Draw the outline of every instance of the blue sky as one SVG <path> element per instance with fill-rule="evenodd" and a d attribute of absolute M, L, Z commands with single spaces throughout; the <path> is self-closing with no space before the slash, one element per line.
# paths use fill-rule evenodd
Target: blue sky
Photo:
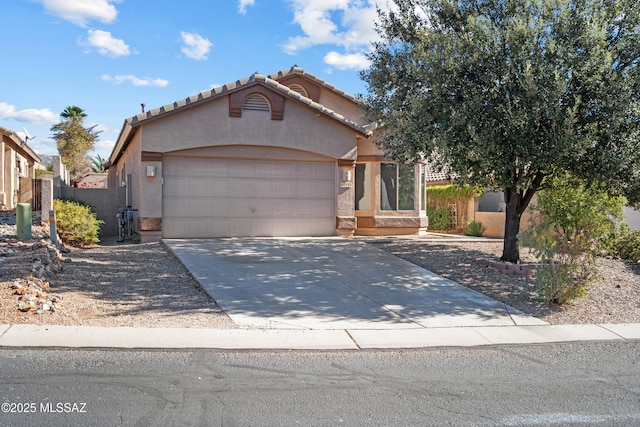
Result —
<path fill-rule="evenodd" d="M 367 67 L 366 54 L 375 38 L 374 23 L 377 18 L 375 0 L 211 0 L 202 2 L 166 0 L 2 0 L 0 6 L 3 65 L 0 69 L 0 126 L 16 131 L 22 137 L 24 127 L 34 138 L 28 143 L 38 154 L 57 154 L 55 143 L 51 138 L 50 127 L 61 120 L 59 115 L 67 106 L 76 105 L 86 110 L 86 125 L 96 125 L 102 132 L 93 155 L 108 157 L 125 119 L 139 113 L 143 102 L 152 109 L 258 72 L 268 74 L 297 65 L 353 95 L 366 91 L 357 71 Z"/>

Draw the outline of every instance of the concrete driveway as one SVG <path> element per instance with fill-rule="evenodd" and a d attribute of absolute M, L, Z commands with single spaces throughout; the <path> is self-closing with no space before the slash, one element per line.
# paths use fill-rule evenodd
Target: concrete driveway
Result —
<path fill-rule="evenodd" d="M 361 240 L 337 238 L 297 239 L 237 239 L 172 239 L 163 241 L 183 263 L 222 309 L 241 327 L 289 329 L 408 329 L 440 327 L 539 325 L 544 323 L 492 299 L 383 251 Z"/>

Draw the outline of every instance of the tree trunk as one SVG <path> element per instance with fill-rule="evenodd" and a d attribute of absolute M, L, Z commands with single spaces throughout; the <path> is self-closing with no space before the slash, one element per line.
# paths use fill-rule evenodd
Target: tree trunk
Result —
<path fill-rule="evenodd" d="M 518 212 L 518 209 L 507 204 L 506 206 L 505 225 L 505 230 L 503 252 L 501 259 L 503 261 L 517 263 L 519 260 L 519 250 L 518 235 L 520 228 L 521 213 Z"/>
<path fill-rule="evenodd" d="M 506 205 L 505 220 L 505 230 L 503 252 L 501 259 L 502 261 L 515 263 L 519 262 L 519 249 L 518 236 L 520 229 L 521 216 L 528 205 L 535 190 L 530 190 L 523 194 L 515 187 L 511 187 L 504 190 L 504 196 Z"/>
<path fill-rule="evenodd" d="M 519 190 L 517 186 L 509 187 L 504 190 L 504 195 L 506 206 L 504 243 L 502 256 L 500 259 L 506 262 L 511 262 L 515 263 L 519 262 L 519 248 L 518 235 L 520 231 L 520 224 L 522 215 L 527 208 L 536 192 L 539 190 L 546 175 L 542 173 L 537 173 L 533 179 L 529 188 L 524 191 Z"/>

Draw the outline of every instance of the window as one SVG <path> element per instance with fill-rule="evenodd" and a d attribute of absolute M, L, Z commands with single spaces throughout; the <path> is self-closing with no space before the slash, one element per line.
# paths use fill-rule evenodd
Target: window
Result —
<path fill-rule="evenodd" d="M 380 180 L 380 210 L 414 210 L 414 166 L 412 165 L 389 163 L 381 163 Z"/>
<path fill-rule="evenodd" d="M 16 169 L 17 167 L 19 177 L 26 177 L 27 175 L 26 171 L 24 167 L 25 166 L 25 162 L 23 162 L 21 157 L 16 153 L 15 157 L 16 165 Z"/>
<path fill-rule="evenodd" d="M 355 169 L 355 210 L 371 211 L 371 165 L 368 163 L 357 163 Z"/>
<path fill-rule="evenodd" d="M 268 101 L 264 96 L 257 94 L 252 94 L 247 96 L 244 101 L 242 107 L 242 111 L 253 111 L 270 112 L 270 105 Z"/>

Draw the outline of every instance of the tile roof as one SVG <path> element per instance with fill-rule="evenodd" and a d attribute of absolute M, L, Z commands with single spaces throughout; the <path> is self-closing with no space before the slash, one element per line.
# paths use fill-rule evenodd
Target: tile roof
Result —
<path fill-rule="evenodd" d="M 344 116 L 306 97 L 284 85 L 280 84 L 276 79 L 292 74 L 302 75 L 327 88 L 347 98 L 353 102 L 357 102 L 355 97 L 318 78 L 312 74 L 306 72 L 300 67 L 294 66 L 289 69 L 267 76 L 256 73 L 249 77 L 211 89 L 164 106 L 156 108 L 129 118 L 125 122 L 132 126 L 138 125 L 143 121 L 154 118 L 213 99 L 243 88 L 250 84 L 261 83 L 290 98 L 294 99 L 323 114 L 347 126 L 368 137 L 372 135 L 371 130 L 364 126 L 350 120 Z"/>
<path fill-rule="evenodd" d="M 443 160 L 441 155 L 436 150 L 429 154 L 424 160 L 426 166 L 425 171 L 425 178 L 427 182 L 449 181 L 455 178 L 456 174 L 451 169 L 450 164 Z"/>
<path fill-rule="evenodd" d="M 426 164 L 425 178 L 427 182 L 446 181 L 451 179 L 449 172 L 445 168 L 441 170 L 435 168 L 430 164 Z"/>
<path fill-rule="evenodd" d="M 302 68 L 296 65 L 286 70 L 282 70 L 276 73 L 269 75 L 268 77 L 274 80 L 278 80 L 284 77 L 291 75 L 301 75 L 306 77 L 318 84 L 350 100 L 355 103 L 359 103 L 358 99 L 354 96 L 342 90 L 320 78 L 311 73 L 307 72 Z"/>

